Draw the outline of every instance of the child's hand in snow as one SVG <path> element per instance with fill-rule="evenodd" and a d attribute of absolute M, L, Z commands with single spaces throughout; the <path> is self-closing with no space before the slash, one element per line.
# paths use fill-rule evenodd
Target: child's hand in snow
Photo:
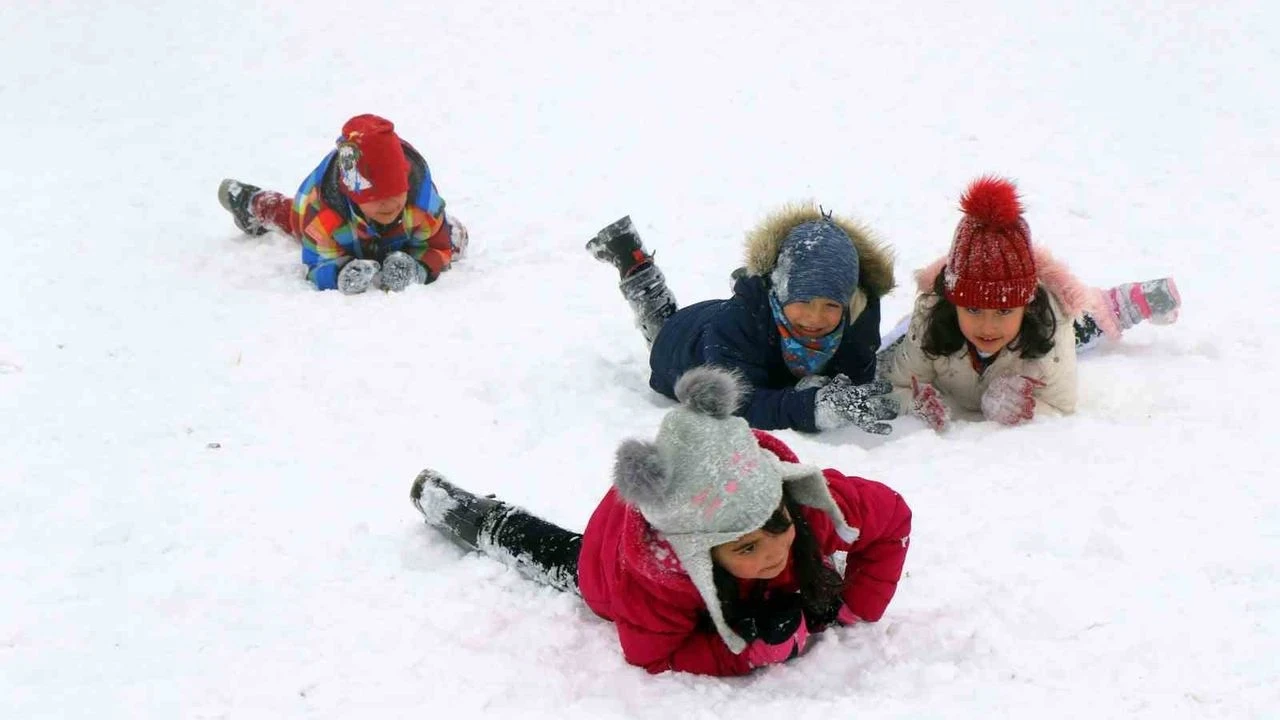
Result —
<path fill-rule="evenodd" d="M 950 411 L 948 407 L 942 400 L 936 387 L 929 383 L 920 383 L 913 375 L 912 380 L 912 390 L 913 394 L 912 411 L 935 431 L 942 431 L 948 426 L 950 419 Z"/>
<path fill-rule="evenodd" d="M 1007 425 L 1018 425 L 1031 420 L 1034 416 L 1035 401 L 1034 391 L 1046 385 L 1042 381 L 1022 375 L 1005 375 L 993 380 L 981 398 L 981 408 L 985 418 Z"/>

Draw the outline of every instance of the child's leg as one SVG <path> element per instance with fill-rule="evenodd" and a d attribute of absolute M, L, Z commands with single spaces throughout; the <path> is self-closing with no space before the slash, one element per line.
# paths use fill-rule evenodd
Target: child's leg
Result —
<path fill-rule="evenodd" d="M 1114 335 L 1144 321 L 1162 325 L 1174 323 L 1178 317 L 1181 301 L 1176 284 L 1171 277 L 1143 282 L 1128 283 L 1100 291 L 1105 307 L 1110 310 L 1112 325 L 1110 330 L 1103 327 L 1102 319 L 1087 313 L 1074 323 L 1077 350 L 1082 351 L 1093 347 L 1109 332 Z"/>
<path fill-rule="evenodd" d="M 490 497 L 479 497 L 448 482 L 429 468 L 418 475 L 411 490 L 411 499 L 424 516 L 426 522 L 464 549 L 481 552 L 514 567 L 531 578 L 562 590 L 577 592 L 577 566 L 582 537 L 517 508 Z"/>
<path fill-rule="evenodd" d="M 275 191 L 263 190 L 254 195 L 249 204 L 250 211 L 253 217 L 265 228 L 296 237 L 300 237 L 300 232 L 294 228 L 293 198 Z"/>
<path fill-rule="evenodd" d="M 625 216 L 603 229 L 586 244 L 586 249 L 599 260 L 612 264 L 620 273 L 620 290 L 632 308 L 636 321 L 648 344 L 652 344 L 663 324 L 678 308 L 675 298 L 667 286 L 664 276 L 654 263 L 652 255 L 646 252 L 629 216 Z"/>
<path fill-rule="evenodd" d="M 630 305 L 635 316 L 636 324 L 641 331 L 648 345 L 652 345 L 663 325 L 678 309 L 676 301 L 666 284 L 664 275 L 653 262 L 649 261 L 620 283 L 621 292 Z"/>
<path fill-rule="evenodd" d="M 293 227 L 292 198 L 274 191 L 265 191 L 258 187 L 232 179 L 226 179 L 219 185 L 218 196 L 220 204 L 232 214 L 234 223 L 242 231 L 251 235 L 260 235 L 273 230 L 299 238 L 301 234 L 300 230 Z"/>
<path fill-rule="evenodd" d="M 1128 283 L 1103 291 L 1111 310 L 1118 320 L 1122 329 L 1127 329 L 1145 320 L 1159 325 L 1170 324 L 1176 321 L 1181 302 L 1177 287 L 1172 277 L 1142 282 Z"/>
<path fill-rule="evenodd" d="M 1091 348 L 1098 344 L 1105 335 L 1104 330 L 1099 326 L 1094 317 L 1086 313 L 1073 323 L 1076 349 L 1080 352 Z"/>
<path fill-rule="evenodd" d="M 535 580 L 564 591 L 578 593 L 577 577 L 578 559 L 582 544 L 582 534 L 574 533 L 533 515 L 520 508 L 504 504 L 488 517 L 480 536 L 480 546 L 485 553 L 498 558 Z"/>

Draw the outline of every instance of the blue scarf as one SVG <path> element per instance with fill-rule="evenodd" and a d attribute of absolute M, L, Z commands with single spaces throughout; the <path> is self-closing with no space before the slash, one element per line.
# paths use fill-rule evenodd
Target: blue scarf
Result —
<path fill-rule="evenodd" d="M 790 371 L 798 378 L 820 373 L 839 347 L 846 324 L 843 318 L 835 330 L 824 336 L 815 338 L 801 337 L 797 335 L 786 318 L 781 304 L 773 292 L 769 291 L 769 300 L 771 311 L 781 338 L 781 349 L 783 358 Z"/>

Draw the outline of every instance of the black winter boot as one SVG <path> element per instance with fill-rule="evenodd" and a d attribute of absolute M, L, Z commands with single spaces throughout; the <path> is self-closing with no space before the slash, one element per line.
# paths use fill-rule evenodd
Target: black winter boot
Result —
<path fill-rule="evenodd" d="M 427 524 L 439 530 L 457 545 L 471 551 L 478 551 L 482 533 L 486 530 L 485 523 L 497 518 L 495 510 L 505 506 L 499 500 L 489 497 L 480 497 L 454 486 L 433 470 L 425 469 L 415 478 L 410 495 L 413 503 L 423 515 Z"/>
<path fill-rule="evenodd" d="M 263 235 L 269 230 L 251 215 L 250 204 L 254 195 L 261 191 L 261 188 L 231 179 L 224 179 L 221 183 L 218 190 L 218 199 L 222 207 L 231 213 L 236 226 L 246 234 L 255 235 Z"/>
<path fill-rule="evenodd" d="M 587 242 L 585 248 L 598 260 L 609 263 L 619 270 L 621 279 L 627 278 L 637 267 L 651 261 L 651 257 L 645 250 L 637 232 L 629 216 L 625 216 L 602 229 L 594 238 Z"/>

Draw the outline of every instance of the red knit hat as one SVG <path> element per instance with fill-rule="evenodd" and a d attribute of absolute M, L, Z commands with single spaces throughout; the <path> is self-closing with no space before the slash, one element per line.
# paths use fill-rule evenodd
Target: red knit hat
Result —
<path fill-rule="evenodd" d="M 1030 245 L 1030 230 L 1022 215 L 1022 209 L 1014 183 L 1001 178 L 986 176 L 973 181 L 961 199 L 961 208 L 965 215 L 958 224 L 944 272 L 945 296 L 956 306 L 989 309 L 1008 309 L 1027 305 L 1034 297 L 1037 285 L 1037 272 Z"/>
<path fill-rule="evenodd" d="M 371 202 L 407 192 L 409 185 L 409 165 L 392 122 L 372 114 L 354 116 L 343 125 L 341 137 L 337 141 L 341 191 L 357 203 Z"/>

